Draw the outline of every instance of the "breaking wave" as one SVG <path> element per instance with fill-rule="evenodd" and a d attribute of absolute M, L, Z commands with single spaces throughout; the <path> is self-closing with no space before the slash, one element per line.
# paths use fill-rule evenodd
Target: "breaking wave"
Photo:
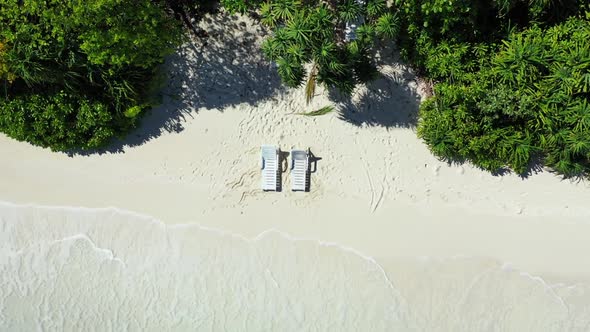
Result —
<path fill-rule="evenodd" d="M 586 286 L 547 285 L 542 279 L 509 268 L 506 264 L 487 258 L 460 257 L 444 260 L 412 257 L 376 260 L 350 248 L 317 240 L 296 238 L 278 230 L 268 230 L 253 238 L 192 224 L 167 225 L 151 217 L 114 208 L 101 209 L 28 206 L 0 203 L 0 329 L 14 331 L 39 329 L 46 330 L 80 330 L 95 329 L 159 330 L 300 331 L 307 330 L 332 331 L 587 331 L 590 324 L 590 292 Z"/>

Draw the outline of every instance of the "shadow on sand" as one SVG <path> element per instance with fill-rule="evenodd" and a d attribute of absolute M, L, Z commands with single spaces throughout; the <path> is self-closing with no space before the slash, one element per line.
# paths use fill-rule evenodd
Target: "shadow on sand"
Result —
<path fill-rule="evenodd" d="M 226 107 L 245 103 L 255 105 L 285 90 L 274 66 L 266 60 L 260 49 L 259 41 L 266 33 L 260 25 L 248 26 L 243 18 L 218 13 L 213 20 L 210 16 L 205 16 L 199 24 L 206 28 L 199 37 L 195 37 L 167 58 L 161 70 L 164 74 L 164 85 L 160 92 L 161 104 L 148 112 L 140 121 L 137 128 L 122 139 L 117 139 L 107 148 L 88 151 L 69 151 L 69 155 L 86 155 L 108 153 L 122 153 L 125 147 L 139 146 L 165 133 L 184 131 L 185 122 L 200 112 L 208 110 L 221 111 Z M 400 66 L 382 75 L 376 80 L 361 88 L 351 97 L 346 97 L 334 92 L 330 93 L 330 99 L 338 106 L 340 119 L 359 126 L 410 127 L 416 126 L 418 107 L 420 98 L 408 84 L 417 78 L 404 66 Z M 378 65 L 399 63 L 397 52 L 389 44 L 378 56 Z"/>
<path fill-rule="evenodd" d="M 366 84 L 366 87 L 359 89 L 350 97 L 345 97 L 332 90 L 330 94 L 330 99 L 335 101 L 339 107 L 339 118 L 345 121 L 358 126 L 382 126 L 388 128 L 393 127 L 414 128 L 417 123 L 420 98 L 416 91 L 417 78 L 407 66 L 402 66 L 399 58 L 398 51 L 391 45 L 383 45 L 382 51 L 377 54 L 377 65 L 380 67 L 384 65 L 390 65 L 392 70 L 385 70 L 377 79 Z"/>
<path fill-rule="evenodd" d="M 225 107 L 245 103 L 254 105 L 274 95 L 283 89 L 276 71 L 259 50 L 258 40 L 266 32 L 260 27 L 248 27 L 244 21 L 238 17 L 219 13 L 214 20 L 207 15 L 200 24 L 208 26 L 201 37 L 196 37 L 178 49 L 176 53 L 168 57 L 162 67 L 165 83 L 159 94 L 161 104 L 149 111 L 140 121 L 137 128 L 122 139 L 116 139 L 108 148 L 91 151 L 69 151 L 69 155 L 81 154 L 86 155 L 100 153 L 122 153 L 124 148 L 141 145 L 168 132 L 181 132 L 184 128 L 184 122 L 196 115 L 199 111 L 208 110 L 222 111 Z"/>

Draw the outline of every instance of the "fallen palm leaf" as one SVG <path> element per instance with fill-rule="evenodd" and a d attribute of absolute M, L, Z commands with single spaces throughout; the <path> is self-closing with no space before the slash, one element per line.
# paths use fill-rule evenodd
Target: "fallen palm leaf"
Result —
<path fill-rule="evenodd" d="M 318 116 L 327 114 L 335 110 L 336 109 L 332 106 L 326 106 L 317 110 L 309 112 L 303 113 L 299 113 L 300 115 L 309 116 Z"/>
<path fill-rule="evenodd" d="M 308 81 L 306 85 L 306 100 L 307 104 L 309 104 L 315 94 L 316 85 L 317 73 L 317 65 L 318 64 L 314 63 L 309 76 Z"/>

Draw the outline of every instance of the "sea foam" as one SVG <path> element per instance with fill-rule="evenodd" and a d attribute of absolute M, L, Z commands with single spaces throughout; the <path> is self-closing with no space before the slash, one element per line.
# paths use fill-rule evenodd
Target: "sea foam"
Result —
<path fill-rule="evenodd" d="M 332 331 L 482 331 L 586 331 L 590 323 L 590 294 L 585 286 L 547 285 L 542 279 L 514 270 L 495 260 L 473 257 L 458 257 L 442 260 L 412 257 L 376 260 L 354 249 L 338 244 L 294 237 L 279 230 L 268 230 L 253 238 L 194 224 L 168 226 L 152 217 L 114 208 L 95 209 L 81 208 L 24 206 L 0 203 L 0 329 L 13 331 L 38 329 L 47 330 L 83 330 L 94 329 L 161 330 L 300 331 L 309 330 Z"/>

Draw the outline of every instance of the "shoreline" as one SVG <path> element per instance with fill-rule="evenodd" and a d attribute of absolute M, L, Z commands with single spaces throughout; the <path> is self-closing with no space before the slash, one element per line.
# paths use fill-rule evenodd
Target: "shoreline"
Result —
<path fill-rule="evenodd" d="M 385 331 L 393 326 L 413 330 L 450 329 L 458 324 L 466 331 L 482 324 L 500 324 L 505 327 L 518 326 L 575 326 L 585 326 L 590 301 L 588 284 L 555 283 L 494 260 L 474 257 L 455 257 L 444 259 L 428 257 L 391 257 L 385 260 L 376 259 L 358 250 L 335 243 L 295 237 L 282 231 L 268 230 L 252 238 L 195 224 L 168 225 L 149 217 L 106 209 L 92 213 L 92 209 L 22 208 L 0 203 L 2 212 L 13 211 L 3 215 L 0 252 L 2 269 L 7 273 L 9 282 L 3 287 L 10 294 L 28 294 L 24 302 L 13 296 L 0 296 L 0 307 L 19 308 L 20 315 L 5 314 L 3 322 L 6 326 L 32 326 L 46 322 L 27 309 L 48 301 L 64 305 L 59 314 L 52 310 L 41 317 L 58 317 L 62 313 L 77 312 L 78 324 L 107 326 L 109 321 L 99 320 L 88 309 L 85 299 L 92 297 L 97 308 L 114 308 L 112 315 L 124 309 L 127 315 L 148 326 L 172 326 L 178 317 L 189 320 L 182 326 L 190 327 L 196 321 L 216 326 L 220 324 L 212 315 L 201 316 L 203 310 L 215 312 L 217 316 L 236 311 L 227 308 L 228 301 L 242 310 L 230 320 L 232 326 L 250 326 L 254 330 L 258 321 L 266 322 L 279 313 L 286 318 L 301 314 L 326 326 L 343 321 Z M 149 314 L 125 303 L 158 303 L 144 308 Z M 54 285 L 55 289 L 46 292 L 37 288 L 39 283 Z M 155 322 L 148 319 L 154 315 L 164 317 L 174 311 L 174 316 Z M 291 326 L 283 319 L 279 319 L 274 326 Z M 532 313 L 547 313 L 541 319 Z M 279 309 L 269 312 L 268 306 Z"/>
<path fill-rule="evenodd" d="M 400 63 L 380 67 L 381 77 L 371 84 L 357 89 L 349 102 L 336 104 L 340 111 L 316 117 L 299 116 L 303 111 L 333 104 L 327 92 L 319 89 L 311 105 L 305 105 L 305 89 L 282 90 L 271 66 L 266 66 L 258 47 L 261 40 L 254 27 L 244 18 L 231 18 L 207 23 L 211 32 L 206 52 L 197 52 L 189 45 L 167 61 L 170 79 L 165 90 L 163 104 L 146 116 L 137 130 L 105 153 L 69 156 L 15 141 L 0 134 L 0 147 L 6 156 L 0 166 L 0 200 L 19 204 L 30 203 L 53 206 L 116 207 L 152 216 L 166 224 L 197 224 L 251 238 L 269 229 L 276 229 L 298 238 L 311 238 L 353 248 L 381 262 L 402 258 L 431 257 L 435 259 L 462 256 L 490 259 L 543 278 L 551 283 L 590 281 L 590 264 L 585 264 L 583 253 L 590 252 L 590 206 L 590 183 L 565 181 L 543 170 L 524 179 L 512 174 L 494 176 L 468 164 L 450 165 L 435 158 L 415 133 L 413 119 L 422 96 L 417 79 L 409 68 Z M 289 172 L 282 173 L 284 191 L 265 193 L 260 190 L 259 149 L 262 144 L 278 144 L 284 152 L 294 148 L 309 148 L 318 157 L 317 172 L 311 174 L 311 190 L 307 193 L 294 193 L 289 190 Z M 228 28 L 230 21 L 236 33 L 220 33 Z M 227 54 L 226 49 L 234 49 L 236 54 Z M 178 95 L 180 101 L 167 96 Z"/>
<path fill-rule="evenodd" d="M 270 234 L 275 233 L 292 241 L 307 241 L 316 242 L 322 246 L 332 246 L 344 251 L 349 251 L 380 266 L 385 262 L 392 260 L 431 261 L 435 263 L 457 260 L 482 260 L 494 261 L 510 270 L 530 275 L 532 279 L 541 278 L 548 286 L 581 284 L 590 285 L 590 266 L 578 260 L 576 255 L 585 251 L 590 245 L 584 243 L 584 235 L 590 231 L 590 223 L 582 218 L 576 221 L 570 220 L 565 224 L 558 224 L 549 218 L 542 220 L 535 218 L 517 218 L 501 219 L 491 216 L 472 216 L 467 219 L 465 214 L 458 220 L 441 219 L 442 226 L 428 221 L 427 215 L 413 215 L 404 212 L 405 221 L 383 225 L 383 221 L 372 229 L 353 227 L 348 223 L 344 223 L 344 227 L 331 224 L 311 229 L 308 225 L 298 225 L 292 220 L 283 220 L 280 224 L 251 223 L 239 225 L 209 221 L 189 221 L 182 223 L 170 223 L 145 213 L 114 207 L 83 207 L 25 204 L 0 201 L 0 214 L 3 205 L 17 209 L 73 213 L 78 212 L 91 213 L 113 213 L 138 219 L 170 229 L 194 228 L 240 239 L 247 242 L 256 242 Z M 526 238 L 526 233 L 534 235 L 552 234 L 554 242 L 560 246 L 540 242 L 532 236 Z M 450 241 L 438 239 L 436 234 L 444 233 Z M 511 236 L 510 241 L 500 242 L 502 234 Z M 490 238 L 498 240 L 498 246 Z M 580 246 L 579 251 L 575 250 L 575 246 Z M 464 233 L 470 236 L 463 236 L 459 233 Z M 321 222 L 320 218 L 314 222 Z"/>

